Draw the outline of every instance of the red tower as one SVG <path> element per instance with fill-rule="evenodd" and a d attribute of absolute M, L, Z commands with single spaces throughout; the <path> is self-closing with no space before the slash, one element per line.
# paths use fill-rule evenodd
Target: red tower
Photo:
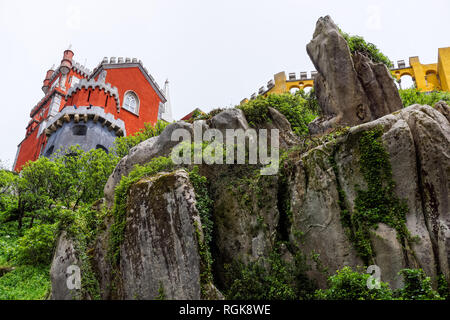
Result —
<path fill-rule="evenodd" d="M 145 123 L 155 123 L 167 108 L 166 97 L 140 60 L 127 58 L 105 58 L 92 72 L 73 60 L 74 53 L 70 50 L 66 50 L 59 68 L 48 70 L 44 79 L 42 89 L 45 95 L 31 111 L 30 115 L 31 119 L 27 125 L 25 138 L 19 144 L 13 170 L 19 171 L 26 162 L 35 160 L 41 155 L 49 156 L 56 150 L 78 144 L 85 150 L 96 148 L 101 148 L 108 151 L 116 137 L 134 133 L 144 127 Z"/>

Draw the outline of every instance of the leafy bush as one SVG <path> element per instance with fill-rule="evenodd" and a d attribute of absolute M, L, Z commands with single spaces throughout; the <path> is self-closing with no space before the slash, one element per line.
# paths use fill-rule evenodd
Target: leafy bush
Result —
<path fill-rule="evenodd" d="M 161 133 L 169 123 L 164 121 L 158 120 L 154 126 L 149 123 L 145 124 L 145 127 L 134 134 L 123 137 L 116 138 L 114 144 L 114 148 L 113 152 L 120 158 L 124 158 L 123 157 L 128 154 L 130 149 L 140 143 L 152 137 L 160 135 Z"/>
<path fill-rule="evenodd" d="M 13 208 L 17 206 L 17 198 L 14 192 L 14 187 L 13 189 L 14 182 L 18 179 L 18 175 L 10 171 L 0 169 L 0 212 L 10 212 Z"/>
<path fill-rule="evenodd" d="M 45 265 L 49 264 L 52 258 L 54 246 L 55 245 L 57 225 L 40 224 L 42 225 L 37 225 L 27 230 L 23 237 L 18 240 L 17 254 L 17 259 L 21 264 L 32 265 L 38 265 L 42 264 Z"/>
<path fill-rule="evenodd" d="M 1 215 L 0 217 L 0 266 L 7 266 L 11 264 L 11 262 L 15 256 L 17 245 L 17 241 L 19 238 L 19 234 L 16 221 L 5 222 L 1 222 Z"/>
<path fill-rule="evenodd" d="M 5 274 L 4 276 L 0 277 L 0 300 L 41 300 L 46 299 L 51 288 L 49 270 L 48 266 L 19 266 L 12 271 Z"/>
<path fill-rule="evenodd" d="M 434 106 L 434 104 L 442 100 L 449 104 L 450 104 L 450 92 L 443 92 L 435 91 L 427 93 L 422 92 L 415 88 L 408 89 L 398 90 L 404 106 L 405 107 L 415 104 Z"/>
<path fill-rule="evenodd" d="M 278 252 L 274 250 L 266 261 L 258 261 L 245 265 L 241 262 L 236 262 L 226 266 L 226 273 L 227 299 L 248 300 L 283 300 L 308 299 L 314 290 L 314 285 L 308 278 L 305 273 L 308 268 L 303 257 L 299 252 L 294 258 L 294 262 L 288 263 L 283 260 Z M 267 265 L 267 268 L 262 266 Z"/>
<path fill-rule="evenodd" d="M 380 288 L 369 289 L 367 284 L 370 274 L 366 273 L 353 271 L 350 267 L 346 266 L 328 279 L 329 287 L 328 289 L 316 291 L 316 299 L 325 300 L 392 300 L 392 291 L 386 283 L 380 281 Z"/>
<path fill-rule="evenodd" d="M 410 300 L 440 300 L 442 299 L 438 293 L 432 289 L 431 283 L 431 279 L 427 277 L 422 269 L 403 269 L 398 274 L 403 276 L 404 283 L 404 287 L 397 292 L 397 297 L 398 295 L 401 299 Z"/>
<path fill-rule="evenodd" d="M 389 68 L 393 66 L 389 58 L 382 53 L 374 44 L 366 42 L 363 37 L 359 36 L 351 36 L 341 30 L 340 31 L 342 35 L 346 41 L 352 54 L 356 52 L 363 54 L 369 58 L 374 62 L 379 62 L 384 64 Z"/>
<path fill-rule="evenodd" d="M 314 92 L 306 93 L 302 91 L 299 91 L 294 94 L 287 93 L 281 94 L 269 94 L 268 97 L 260 96 L 237 107 L 243 111 L 250 126 L 257 127 L 270 121 L 269 111 L 269 107 L 276 109 L 286 117 L 290 123 L 293 131 L 300 136 L 308 133 L 308 123 L 315 119 L 319 115 L 317 102 L 314 95 Z"/>

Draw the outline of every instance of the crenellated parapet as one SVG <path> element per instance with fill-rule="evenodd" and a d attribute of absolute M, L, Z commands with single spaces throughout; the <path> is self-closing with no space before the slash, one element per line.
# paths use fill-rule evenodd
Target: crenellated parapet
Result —
<path fill-rule="evenodd" d="M 66 99 L 68 99 L 74 95 L 79 91 L 82 89 L 94 89 L 94 91 L 97 87 L 99 90 L 104 90 L 105 93 L 108 94 L 115 99 L 118 111 L 120 110 L 120 106 L 119 95 L 117 87 L 113 87 L 110 83 L 106 83 L 102 81 L 101 80 L 97 81 L 93 79 L 88 80 L 86 79 L 81 79 L 81 81 L 70 88 L 66 96 Z"/>
<path fill-rule="evenodd" d="M 424 92 L 429 92 L 439 90 L 450 91 L 450 47 L 438 49 L 438 63 L 426 64 L 421 64 L 418 57 L 409 57 L 409 65 L 403 60 L 397 60 L 397 67 L 392 60 L 390 71 L 392 75 L 397 81 L 401 89 L 401 78 L 404 76 L 410 76 L 415 83 L 415 87 Z M 259 95 L 266 96 L 271 93 L 279 93 L 292 92 L 293 89 L 300 90 L 310 87 L 314 87 L 314 78 L 318 71 L 311 71 L 310 73 L 306 72 L 301 72 L 298 74 L 294 72 L 290 73 L 286 76 L 286 72 L 281 72 L 274 75 L 274 79 L 268 81 L 267 86 L 261 86 L 256 94 L 256 92 L 251 95 L 250 99 L 254 99 Z M 247 97 L 241 101 L 241 104 L 247 102 Z"/>
<path fill-rule="evenodd" d="M 104 57 L 102 61 L 95 67 L 89 77 L 89 79 L 93 79 L 100 74 L 102 70 L 105 70 L 115 68 L 126 68 L 137 67 L 141 69 L 149 82 L 163 101 L 165 103 L 167 99 L 166 98 L 163 91 L 158 84 L 154 78 L 143 64 L 142 61 L 136 58 L 124 57 Z"/>
<path fill-rule="evenodd" d="M 66 106 L 47 123 L 43 125 L 43 129 L 48 137 L 49 137 L 59 129 L 65 123 L 73 122 L 78 123 L 86 123 L 91 120 L 95 123 L 99 123 L 110 131 L 114 131 L 117 136 L 126 136 L 126 130 L 124 121 L 120 119 L 115 119 L 113 115 L 105 112 L 103 108 L 95 106 L 82 106 L 78 107 L 72 106 Z"/>
<path fill-rule="evenodd" d="M 266 96 L 271 93 L 282 93 L 289 92 L 294 89 L 298 90 L 302 90 L 309 87 L 313 87 L 314 81 L 313 79 L 315 74 L 318 72 L 312 70 L 310 73 L 306 72 L 302 72 L 298 73 L 290 72 L 287 77 L 285 72 L 281 72 L 274 75 L 274 79 L 272 79 L 267 82 L 267 86 L 260 87 L 257 93 L 253 93 L 250 98 L 251 100 L 255 99 L 259 95 Z M 248 99 L 242 99 L 241 104 L 248 101 Z"/>
<path fill-rule="evenodd" d="M 92 72 L 91 70 L 87 68 L 83 65 L 75 61 L 73 61 L 73 63 L 72 70 L 73 70 L 82 76 L 86 78 L 91 77 L 89 76 L 93 73 Z"/>

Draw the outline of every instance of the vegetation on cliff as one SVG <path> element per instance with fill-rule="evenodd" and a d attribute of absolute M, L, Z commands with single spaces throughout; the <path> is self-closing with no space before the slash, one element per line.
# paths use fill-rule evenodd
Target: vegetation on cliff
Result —
<path fill-rule="evenodd" d="M 372 60 L 373 62 L 377 62 L 385 64 L 389 68 L 393 66 L 390 59 L 381 52 L 377 47 L 377 46 L 372 43 L 368 42 L 362 37 L 356 35 L 352 36 L 340 30 L 342 35 L 346 41 L 352 54 L 356 52 L 362 53 Z"/>
<path fill-rule="evenodd" d="M 123 177 L 116 189 L 114 206 L 111 212 L 98 208 L 98 200 L 102 198 L 104 185 L 122 155 L 127 154 L 131 148 L 143 140 L 160 134 L 167 124 L 158 122 L 155 127 L 149 126 L 135 135 L 117 139 L 116 144 L 117 154 L 96 150 L 86 152 L 72 147 L 66 155 L 50 160 L 44 157 L 26 165 L 20 176 L 6 170 L 0 170 L 0 299 L 42 299 L 48 297 L 50 283 L 48 271 L 57 238 L 60 231 L 64 229 L 75 242 L 80 258 L 83 275 L 82 292 L 91 298 L 100 298 L 99 288 L 95 273 L 90 263 L 92 246 L 108 215 L 114 219 L 111 229 L 109 256 L 113 264 L 117 264 L 126 218 L 127 197 L 130 186 L 143 177 L 175 169 L 171 159 L 166 157 L 156 158 L 144 165 L 135 167 L 128 176 Z M 449 293 L 444 278 L 440 278 L 438 294 L 431 287 L 431 281 L 422 270 L 406 269 L 399 274 L 405 279 L 405 287 L 397 291 L 391 291 L 385 283 L 376 291 L 367 291 L 366 282 L 369 275 L 364 272 L 345 268 L 330 277 L 328 289 L 316 291 L 315 284 L 307 277 L 311 267 L 304 253 L 299 250 L 293 250 L 292 260 L 285 257 L 283 249 L 288 241 L 286 235 L 280 235 L 273 251 L 261 261 L 244 264 L 239 260 L 227 266 L 229 271 L 224 293 L 229 298 L 238 299 L 441 299 Z M 357 197 L 355 211 L 352 215 L 345 207 L 345 194 L 340 190 L 342 219 L 356 248 L 367 264 L 372 261 L 373 255 L 368 232 L 381 221 L 396 230 L 401 242 L 408 242 L 410 237 L 405 226 L 405 213 L 407 209 L 401 200 L 395 196 L 389 157 L 380 140 L 382 132 L 378 130 L 371 130 L 362 133 L 358 141 L 361 170 L 368 187 L 356 189 Z M 295 94 L 270 95 L 266 98 L 261 96 L 240 106 L 251 126 L 258 127 L 269 121 L 268 107 L 275 108 L 286 116 L 296 134 L 304 138 L 303 146 L 298 145 L 293 148 L 299 153 L 303 153 L 348 131 L 344 128 L 322 138 L 308 138 L 307 124 L 319 114 L 314 92 L 307 94 L 301 91 Z M 188 172 L 196 194 L 196 205 L 201 218 L 203 241 L 199 241 L 199 251 L 202 261 L 202 284 L 214 282 L 212 269 L 213 255 L 210 248 L 214 245 L 213 224 L 213 199 L 210 193 L 210 181 L 199 173 L 198 168 L 189 168 Z M 282 169 L 279 175 L 278 187 L 281 191 L 276 195 L 277 207 L 283 217 L 278 234 L 289 227 L 291 216 L 288 173 L 292 166 L 284 155 L 282 159 Z M 400 91 L 404 104 L 426 103 L 431 105 L 440 100 L 450 101 L 447 93 L 424 94 L 411 89 Z M 257 201 L 264 202 L 264 187 L 260 179 L 251 182 L 257 192 Z M 239 188 L 240 202 L 243 207 L 248 206 L 250 189 Z M 216 110 L 207 115 L 201 115 L 207 119 L 220 111 Z M 315 256 L 313 260 L 320 261 L 320 257 Z"/>

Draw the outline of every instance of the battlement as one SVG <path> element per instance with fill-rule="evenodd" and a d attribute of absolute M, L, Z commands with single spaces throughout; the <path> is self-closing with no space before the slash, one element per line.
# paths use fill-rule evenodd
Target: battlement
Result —
<path fill-rule="evenodd" d="M 95 106 L 82 106 L 78 107 L 72 106 L 66 106 L 47 123 L 43 128 L 44 132 L 48 138 L 50 136 L 66 123 L 73 121 L 74 123 L 82 122 L 87 123 L 90 119 L 95 123 L 99 123 L 106 127 L 110 131 L 114 131 L 117 136 L 125 136 L 126 134 L 125 124 L 123 120 L 119 119 L 115 119 L 113 115 L 105 112 L 103 108 Z"/>
<path fill-rule="evenodd" d="M 406 75 L 411 77 L 415 83 L 415 87 L 424 92 L 429 92 L 439 90 L 450 91 L 450 48 L 439 48 L 438 53 L 438 63 L 426 64 L 421 64 L 418 57 L 410 57 L 408 63 L 404 60 L 397 60 L 397 67 L 392 60 L 390 71 L 392 75 L 397 81 L 401 88 L 401 78 Z M 299 90 L 314 86 L 314 78 L 318 71 L 312 71 L 309 73 L 304 71 L 299 73 L 291 72 L 286 76 L 286 72 L 281 72 L 274 75 L 274 79 L 267 82 L 267 87 L 263 86 L 258 89 L 257 94 L 256 92 L 251 95 L 250 100 L 255 99 L 259 95 L 266 96 L 271 93 L 281 93 L 290 92 L 294 89 Z M 246 98 L 241 101 L 241 105 L 249 100 Z"/>
<path fill-rule="evenodd" d="M 91 70 L 87 68 L 83 65 L 75 61 L 73 61 L 72 71 L 73 69 L 76 73 L 77 72 L 84 77 L 89 78 L 92 73 L 92 71 Z"/>
<path fill-rule="evenodd" d="M 106 83 L 102 81 L 97 81 L 93 79 L 89 80 L 85 79 L 80 79 L 82 80 L 71 88 L 69 90 L 66 96 L 66 100 L 67 99 L 71 97 L 77 92 L 84 88 L 85 89 L 93 88 L 91 89 L 99 88 L 99 90 L 104 90 L 106 94 L 108 94 L 114 98 L 116 102 L 116 105 L 119 110 L 120 107 L 118 90 L 117 87 L 112 87 L 110 83 Z"/>
<path fill-rule="evenodd" d="M 102 69 L 116 68 L 133 67 L 138 67 L 142 69 L 151 84 L 163 100 L 166 102 L 166 98 L 163 91 L 158 84 L 154 78 L 143 64 L 142 61 L 136 58 L 124 57 L 104 57 L 102 61 L 95 67 L 89 77 L 91 79 L 97 76 Z"/>

